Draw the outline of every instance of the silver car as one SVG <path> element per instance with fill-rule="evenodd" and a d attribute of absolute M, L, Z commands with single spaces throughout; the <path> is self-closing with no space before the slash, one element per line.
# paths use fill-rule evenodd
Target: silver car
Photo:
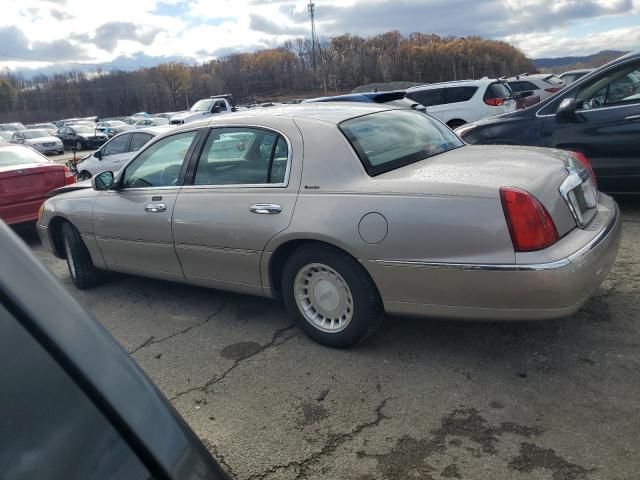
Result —
<path fill-rule="evenodd" d="M 152 127 L 139 129 L 135 131 L 128 130 L 115 136 L 105 143 L 100 149 L 85 157 L 78 162 L 75 167 L 77 174 L 78 180 L 82 181 L 90 179 L 93 176 L 104 171 L 117 171 L 129 162 L 144 145 L 157 135 L 166 131 L 167 127 Z"/>
<path fill-rule="evenodd" d="M 443 124 L 422 112 L 372 105 L 346 104 L 309 104 L 248 111 L 185 125 L 153 139 L 116 175 L 107 171 L 91 179 L 92 188 L 60 194 L 46 201 L 38 225 L 39 235 L 58 258 L 66 258 L 73 282 L 81 289 L 97 285 L 106 269 L 260 296 L 281 298 L 301 329 L 316 341 L 340 348 L 361 342 L 377 327 L 384 313 L 481 320 L 525 320 L 564 317 L 577 311 L 604 279 L 615 259 L 622 228 L 616 202 L 597 191 L 587 160 L 569 152 L 538 148 L 495 146 L 468 146 Z"/>
<path fill-rule="evenodd" d="M 62 141 L 56 136 L 52 135 L 50 131 L 43 129 L 26 129 L 28 130 L 17 131 L 13 133 L 11 140 L 12 143 L 16 143 L 31 147 L 41 153 L 48 154 L 60 154 L 64 153 L 64 149 Z"/>

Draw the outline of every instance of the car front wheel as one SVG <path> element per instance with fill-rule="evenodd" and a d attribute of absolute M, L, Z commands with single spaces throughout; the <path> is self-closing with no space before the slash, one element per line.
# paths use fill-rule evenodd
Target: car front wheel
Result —
<path fill-rule="evenodd" d="M 289 259 L 284 268 L 282 281 L 283 297 L 286 308 L 301 329 L 310 337 L 317 342 L 331 347 L 342 348 L 353 346 L 363 341 L 376 330 L 383 317 L 383 308 L 377 289 L 368 274 L 358 262 L 346 253 L 325 245 L 308 245 L 296 250 Z"/>
<path fill-rule="evenodd" d="M 73 284 L 80 289 L 86 289 L 96 285 L 102 280 L 102 272 L 94 265 L 89 252 L 80 235 L 76 228 L 66 222 L 62 227 L 62 231 L 63 243 L 68 267 Z"/>
<path fill-rule="evenodd" d="M 89 171 L 84 170 L 77 174 L 77 180 L 80 181 L 90 180 L 92 177 L 92 176 Z"/>

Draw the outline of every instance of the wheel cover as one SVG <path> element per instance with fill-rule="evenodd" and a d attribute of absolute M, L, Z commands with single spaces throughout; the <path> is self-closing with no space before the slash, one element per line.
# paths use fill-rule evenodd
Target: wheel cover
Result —
<path fill-rule="evenodd" d="M 318 263 L 313 263 L 302 267 L 296 276 L 294 283 L 294 294 L 296 303 L 303 317 L 314 327 L 326 333 L 337 333 L 343 331 L 352 321 L 354 308 L 352 295 L 348 285 L 342 276 L 332 268 L 326 265 Z"/>
<path fill-rule="evenodd" d="M 71 250 L 70 244 L 68 240 L 66 238 L 64 244 L 65 245 L 65 249 L 67 260 L 68 267 L 71 275 L 74 278 L 76 278 L 76 267 Z"/>

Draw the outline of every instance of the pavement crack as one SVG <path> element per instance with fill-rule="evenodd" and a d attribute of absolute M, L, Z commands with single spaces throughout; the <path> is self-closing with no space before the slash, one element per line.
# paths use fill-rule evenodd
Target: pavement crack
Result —
<path fill-rule="evenodd" d="M 322 448 L 308 457 L 302 460 L 289 462 L 285 464 L 276 465 L 258 474 L 255 474 L 247 478 L 247 480 L 263 480 L 269 476 L 293 468 L 297 468 L 296 480 L 307 478 L 311 467 L 322 459 L 333 454 L 343 445 L 356 437 L 364 431 L 378 426 L 382 420 L 392 418 L 382 412 L 392 397 L 387 397 L 380 402 L 375 410 L 375 418 L 371 421 L 365 422 L 358 425 L 350 431 L 336 434 L 331 434 Z"/>
<path fill-rule="evenodd" d="M 226 378 L 228 374 L 234 370 L 238 366 L 245 361 L 271 348 L 279 346 L 283 344 L 295 336 L 297 332 L 285 337 L 285 334 L 290 331 L 296 329 L 296 325 L 289 325 L 277 330 L 273 334 L 271 340 L 267 343 L 262 345 L 249 355 L 234 361 L 232 365 L 218 376 L 214 377 L 201 386 L 193 387 L 178 393 L 171 397 L 169 401 L 173 401 L 187 394 L 197 391 L 201 391 L 206 394 L 211 386 L 221 382 Z"/>
<path fill-rule="evenodd" d="M 157 339 L 153 336 L 149 337 L 141 344 L 139 346 L 128 352 L 130 356 L 134 354 L 138 351 L 149 346 L 160 343 L 186 333 L 192 330 L 208 323 L 212 319 L 219 315 L 223 310 L 225 305 L 225 301 L 222 301 L 219 307 L 214 313 L 210 315 L 204 320 L 198 323 L 185 328 L 168 336 Z"/>

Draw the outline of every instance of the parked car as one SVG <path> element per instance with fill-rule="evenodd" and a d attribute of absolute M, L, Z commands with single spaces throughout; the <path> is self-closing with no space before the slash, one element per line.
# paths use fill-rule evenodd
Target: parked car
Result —
<path fill-rule="evenodd" d="M 531 78 L 535 78 L 543 80 L 547 84 L 556 86 L 560 89 L 564 87 L 564 81 L 560 79 L 557 75 L 550 73 L 543 74 L 526 74 L 527 77 Z"/>
<path fill-rule="evenodd" d="M 148 127 L 134 131 L 136 132 L 129 131 L 116 135 L 107 142 L 99 149 L 76 164 L 75 169 L 79 180 L 85 180 L 89 179 L 93 176 L 104 171 L 117 171 L 129 161 L 135 154 L 139 150 L 155 136 L 166 131 L 166 127 Z"/>
<path fill-rule="evenodd" d="M 27 130 L 14 132 L 10 142 L 24 145 L 34 149 L 43 154 L 60 154 L 64 153 L 64 147 L 60 138 L 51 134 L 49 130 L 41 129 L 29 129 Z"/>
<path fill-rule="evenodd" d="M 111 120 L 109 121 L 104 121 L 96 123 L 96 129 L 101 132 L 105 134 L 110 138 L 117 134 L 130 130 L 132 127 L 128 124 L 122 121 L 118 120 Z"/>
<path fill-rule="evenodd" d="M 563 81 L 565 85 L 568 85 L 579 79 L 595 70 L 591 68 L 589 69 L 581 69 L 573 70 L 565 72 L 558 76 L 559 79 Z"/>
<path fill-rule="evenodd" d="M 67 167 L 51 161 L 33 149 L 23 146 L 22 145 L 0 145 L 0 219 L 9 224 L 21 223 L 36 220 L 38 216 L 38 211 L 49 192 L 57 188 L 75 183 L 75 178 L 73 174 Z"/>
<path fill-rule="evenodd" d="M 9 132 L 26 130 L 26 128 L 23 124 L 19 122 L 14 122 L 16 123 L 6 123 L 0 124 L 0 131 L 11 131 Z"/>
<path fill-rule="evenodd" d="M 562 89 L 562 86 L 549 83 L 544 80 L 534 76 L 517 76 L 508 79 L 507 82 L 511 90 L 515 93 L 521 94 L 526 93 L 530 93 L 531 96 L 537 97 L 540 99 L 537 103 L 547 98 Z"/>
<path fill-rule="evenodd" d="M 335 102 L 350 102 L 371 103 L 386 104 L 391 106 L 395 106 L 403 108 L 411 108 L 426 111 L 426 107 L 410 99 L 405 97 L 406 92 L 402 89 L 397 91 L 383 92 L 370 92 L 340 95 L 328 97 L 323 97 L 304 100 L 302 103 Z"/>
<path fill-rule="evenodd" d="M 136 122 L 131 126 L 135 129 L 144 128 L 142 127 L 160 126 L 169 125 L 169 120 L 165 118 L 159 117 L 150 117 L 152 118 L 141 119 Z"/>
<path fill-rule="evenodd" d="M 179 113 L 184 113 L 182 112 L 163 112 L 165 113 L 161 113 L 153 114 L 152 117 L 163 118 L 170 120 L 171 118 Z"/>
<path fill-rule="evenodd" d="M 0 139 L 1 139 L 7 142 L 10 142 L 13 136 L 14 131 L 8 131 L 0 130 Z"/>
<path fill-rule="evenodd" d="M 475 319 L 537 319 L 562 317 L 576 312 L 603 280 L 614 261 L 622 228 L 617 206 L 611 198 L 597 192 L 584 157 L 553 149 L 467 146 L 449 128 L 422 112 L 365 104 L 327 104 L 319 103 L 266 109 L 220 117 L 170 130 L 146 145 L 117 175 L 106 171 L 92 178 L 90 188 L 58 194 L 46 202 L 37 227 L 43 242 L 60 258 L 67 258 L 72 281 L 80 289 L 96 285 L 104 269 L 281 299 L 301 329 L 317 342 L 344 348 L 362 341 L 378 326 L 383 313 Z"/>
<path fill-rule="evenodd" d="M 95 320 L 37 260 L 21 239 L 0 221 L 0 333 L 0 360 L 5 367 L 0 370 L 2 389 L 2 412 L 4 421 L 0 422 L 0 438 L 4 439 L 0 453 L 0 468 L 4 479 L 27 479 L 104 480 L 109 479 L 222 480 L 229 479 L 194 433 L 147 376 L 104 327 Z"/>
<path fill-rule="evenodd" d="M 107 135 L 98 131 L 95 126 L 83 125 L 70 125 L 60 128 L 58 131 L 58 136 L 62 141 L 65 147 L 74 148 L 79 151 L 86 149 L 93 149 L 102 146 L 108 139 Z"/>
<path fill-rule="evenodd" d="M 513 94 L 503 82 L 497 79 L 485 78 L 478 80 L 472 80 L 438 83 L 414 87 L 407 89 L 406 97 L 426 107 L 428 113 L 445 123 L 451 128 L 456 128 L 468 122 L 503 113 L 514 111 L 516 107 L 516 102 Z"/>
<path fill-rule="evenodd" d="M 463 126 L 456 132 L 467 142 L 473 144 L 505 144 L 545 146 L 577 151 L 585 155 L 590 160 L 602 191 L 610 193 L 640 193 L 640 51 L 623 56 L 599 68 L 592 73 L 577 80 L 566 88 L 535 106 L 527 109 Z"/>
<path fill-rule="evenodd" d="M 55 136 L 58 129 L 53 123 L 42 123 L 38 124 L 31 124 L 26 126 L 27 129 L 47 130 L 50 134 L 50 135 Z"/>
<path fill-rule="evenodd" d="M 219 114 L 232 112 L 236 111 L 233 96 L 229 94 L 225 94 L 204 99 L 198 101 L 186 112 L 180 113 L 172 117 L 170 121 L 171 125 L 179 125 L 199 120 Z"/>
<path fill-rule="evenodd" d="M 60 120 L 53 122 L 56 127 L 60 128 L 64 126 L 78 124 L 87 124 L 94 125 L 97 121 L 97 117 L 84 117 L 80 118 L 71 118 Z"/>

